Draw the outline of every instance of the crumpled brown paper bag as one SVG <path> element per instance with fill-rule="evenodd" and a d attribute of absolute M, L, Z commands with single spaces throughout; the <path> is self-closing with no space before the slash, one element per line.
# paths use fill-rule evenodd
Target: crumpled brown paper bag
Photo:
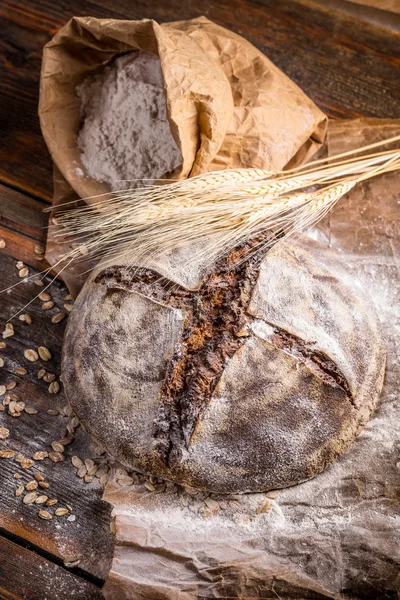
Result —
<path fill-rule="evenodd" d="M 44 48 L 41 77 L 39 111 L 42 132 L 56 167 L 81 198 L 109 192 L 110 186 L 90 178 L 81 162 L 76 140 L 81 125 L 80 104 L 75 89 L 90 72 L 113 59 L 117 54 L 138 49 L 159 55 L 164 80 L 168 115 L 172 133 L 182 152 L 183 162 L 178 178 L 184 178 L 212 170 L 237 167 L 282 168 L 290 161 L 293 165 L 303 161 L 318 149 L 324 138 L 327 118 L 301 90 L 257 49 L 244 39 L 203 17 L 187 21 L 162 24 L 146 19 L 138 21 L 73 17 Z M 80 176 L 80 168 L 86 175 Z"/>

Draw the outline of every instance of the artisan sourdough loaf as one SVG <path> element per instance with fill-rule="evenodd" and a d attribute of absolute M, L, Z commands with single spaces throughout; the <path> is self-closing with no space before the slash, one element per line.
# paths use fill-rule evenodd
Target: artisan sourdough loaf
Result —
<path fill-rule="evenodd" d="M 385 352 L 375 311 L 355 281 L 346 281 L 347 275 L 330 255 L 313 242 L 297 244 L 283 243 L 261 257 L 255 241 L 235 250 L 204 273 L 186 267 L 181 255 L 164 257 L 140 270 L 121 265 L 95 270 L 81 291 L 69 319 L 63 350 L 63 380 L 68 398 L 85 428 L 108 452 L 127 467 L 195 487 L 218 492 L 260 491 L 294 485 L 319 473 L 355 439 L 375 408 L 384 379 Z"/>

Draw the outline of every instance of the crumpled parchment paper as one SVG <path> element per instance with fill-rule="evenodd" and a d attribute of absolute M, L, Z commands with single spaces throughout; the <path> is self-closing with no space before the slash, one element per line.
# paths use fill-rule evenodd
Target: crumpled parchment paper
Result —
<path fill-rule="evenodd" d="M 235 496 L 226 510 L 208 510 L 202 501 L 183 502 L 179 494 L 149 492 L 142 484 L 122 488 L 113 480 L 107 484 L 103 498 L 114 506 L 116 536 L 114 556 L 110 573 L 103 590 L 107 600 L 186 600 L 219 598 L 248 600 L 259 599 L 396 599 L 400 584 L 400 520 L 399 509 L 400 487 L 399 427 L 400 417 L 400 368 L 398 360 L 400 344 L 400 210 L 400 173 L 391 173 L 364 183 L 351 191 L 309 235 L 337 254 L 338 259 L 347 265 L 348 285 L 358 276 L 376 304 L 388 349 L 388 362 L 384 391 L 377 411 L 360 436 L 337 461 L 314 479 L 276 493 Z M 400 121 L 366 120 L 330 122 L 327 147 L 330 155 L 400 133 Z"/>

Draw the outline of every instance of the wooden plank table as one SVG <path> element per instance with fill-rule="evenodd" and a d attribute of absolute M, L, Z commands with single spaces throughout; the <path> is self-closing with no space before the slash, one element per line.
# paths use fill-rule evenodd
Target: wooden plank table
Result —
<path fill-rule="evenodd" d="M 392 31 L 306 0 L 266 0 L 178 1 L 76 0 L 65 2 L 58 0 L 3 0 L 0 9 L 0 51 L 1 65 L 0 88 L 0 239 L 6 243 L 0 250 L 0 289 L 10 286 L 20 281 L 16 261 L 22 260 L 32 274 L 45 268 L 40 246 L 45 242 L 47 217 L 42 211 L 52 200 L 52 164 L 41 135 L 37 113 L 40 68 L 42 47 L 72 15 L 139 19 L 145 17 L 163 21 L 192 18 L 202 14 L 244 36 L 262 50 L 310 96 L 331 117 L 352 117 L 363 116 L 400 118 L 398 87 L 400 72 L 400 36 Z M 61 388 L 58 393 L 49 393 L 50 382 L 37 377 L 42 368 L 59 380 L 61 341 L 67 316 L 68 292 L 60 281 L 55 281 L 50 290 L 53 307 L 43 311 L 43 301 L 36 299 L 25 310 L 32 322 L 14 319 L 14 335 L 0 340 L 6 346 L 0 348 L 0 385 L 9 386 L 0 399 L 24 403 L 31 414 L 23 410 L 18 418 L 9 415 L 9 406 L 0 411 L 0 426 L 10 431 L 8 437 L 0 442 L 0 450 L 11 449 L 14 457 L 0 459 L 0 598 L 9 599 L 25 598 L 31 600 L 78 598 L 82 600 L 102 598 L 100 587 L 108 572 L 113 550 L 113 541 L 110 529 L 110 506 L 101 500 L 101 486 L 95 479 L 89 484 L 78 478 L 69 458 L 74 455 L 89 459 L 96 450 L 85 433 L 78 428 L 71 443 L 65 446 L 65 461 L 35 460 L 33 467 L 27 460 L 40 451 L 52 452 L 51 443 L 69 434 L 65 429 L 72 418 L 65 414 L 65 399 Z M 11 316 L 34 298 L 41 289 L 31 281 L 0 295 L 0 335 Z M 53 506 L 26 504 L 15 494 L 18 486 L 35 480 L 34 471 L 49 485 L 38 490 L 58 503 Z M 23 353 L 28 348 L 36 350 L 40 346 L 48 347 L 52 356 L 50 360 L 29 361 Z M 52 318 L 61 311 L 67 315 L 63 322 L 53 323 Z M 68 507 L 68 514 L 58 517 L 54 513 L 56 507 Z M 38 514 L 41 509 L 50 512 L 52 520 L 41 519 Z"/>

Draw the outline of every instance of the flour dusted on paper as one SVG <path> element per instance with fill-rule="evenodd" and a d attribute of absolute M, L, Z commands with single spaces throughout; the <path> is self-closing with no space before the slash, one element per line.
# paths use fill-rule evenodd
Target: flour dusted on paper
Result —
<path fill-rule="evenodd" d="M 182 162 L 181 153 L 172 135 L 167 118 L 166 101 L 159 58 L 144 52 L 133 52 L 117 58 L 112 64 L 89 76 L 77 88 L 77 93 L 81 101 L 81 109 L 83 124 L 78 137 L 78 144 L 82 151 L 81 159 L 89 175 L 98 181 L 108 182 L 113 190 L 124 189 L 138 185 L 135 179 L 158 179 L 174 171 Z"/>

